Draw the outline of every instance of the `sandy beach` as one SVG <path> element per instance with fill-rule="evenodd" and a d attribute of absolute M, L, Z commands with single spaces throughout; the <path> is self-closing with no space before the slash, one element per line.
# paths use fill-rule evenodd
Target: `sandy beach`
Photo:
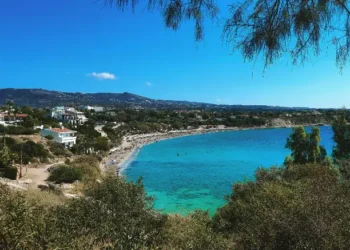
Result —
<path fill-rule="evenodd" d="M 268 127 L 266 126 L 249 128 L 227 127 L 221 125 L 211 128 L 205 128 L 201 127 L 197 129 L 183 130 L 170 131 L 162 133 L 158 132 L 159 133 L 144 134 L 128 135 L 123 138 L 121 145 L 117 147 L 110 150 L 109 154 L 101 163 L 101 167 L 102 171 L 112 170 L 118 173 L 122 170 L 125 164 L 137 150 L 140 150 L 143 146 L 159 141 L 166 139 L 175 138 L 185 136 L 218 132 L 227 131 L 247 130 L 252 129 L 278 128 L 285 127 L 295 127 L 293 126 L 276 126 Z"/>

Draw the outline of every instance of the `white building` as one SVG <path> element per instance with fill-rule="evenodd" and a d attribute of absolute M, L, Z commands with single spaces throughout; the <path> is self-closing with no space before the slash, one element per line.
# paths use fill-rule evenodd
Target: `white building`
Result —
<path fill-rule="evenodd" d="M 4 125 L 6 125 L 5 121 L 5 117 L 1 112 L 0 114 L 0 125 L 6 126 Z"/>
<path fill-rule="evenodd" d="M 83 112 L 76 111 L 74 108 L 70 107 L 67 107 L 60 106 L 56 107 L 51 110 L 50 117 L 57 119 L 59 121 L 63 121 L 68 122 L 68 123 L 77 125 L 78 124 L 82 124 L 84 123 L 88 120 L 85 116 Z"/>
<path fill-rule="evenodd" d="M 67 147 L 71 147 L 76 144 L 76 133 L 78 132 L 64 128 L 52 128 L 50 129 L 44 129 L 40 131 L 40 135 L 43 137 L 50 136 L 48 135 L 52 136 L 54 141 L 58 143 L 63 144 Z"/>
<path fill-rule="evenodd" d="M 94 110 L 96 112 L 102 112 L 104 111 L 104 107 L 96 106 L 88 106 L 90 105 L 84 106 L 85 105 L 81 106 L 81 109 L 90 110 Z"/>

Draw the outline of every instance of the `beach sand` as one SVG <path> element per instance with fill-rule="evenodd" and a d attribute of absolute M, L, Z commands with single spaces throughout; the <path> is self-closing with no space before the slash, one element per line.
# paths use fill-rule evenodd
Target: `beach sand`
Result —
<path fill-rule="evenodd" d="M 289 124 L 285 126 L 277 125 L 273 126 L 249 127 L 246 128 L 232 127 L 226 127 L 222 125 L 215 126 L 211 128 L 199 127 L 198 129 L 178 130 L 170 131 L 162 133 L 160 132 L 156 133 L 144 134 L 128 135 L 123 138 L 121 145 L 115 148 L 111 149 L 108 156 L 103 159 L 100 165 L 103 172 L 109 171 L 109 170 L 119 174 L 120 170 L 126 167 L 125 164 L 134 154 L 144 146 L 161 140 L 168 139 L 185 136 L 210 133 L 227 131 L 248 130 L 252 129 L 281 128 L 290 128 L 295 127 L 301 125 L 293 125 Z M 302 126 L 317 126 L 317 124 L 306 124 Z"/>
<path fill-rule="evenodd" d="M 203 128 L 187 130 L 179 130 L 166 132 L 162 133 L 158 132 L 159 133 L 144 134 L 128 135 L 123 138 L 121 145 L 117 147 L 110 150 L 109 154 L 101 163 L 101 168 L 103 172 L 110 170 L 114 171 L 118 173 L 125 163 L 134 155 L 136 151 L 141 149 L 143 146 L 159 141 L 166 139 L 175 138 L 185 136 L 200 134 L 210 133 L 224 131 L 230 131 L 239 130 L 242 128 L 232 127 L 217 126 L 212 128 Z"/>

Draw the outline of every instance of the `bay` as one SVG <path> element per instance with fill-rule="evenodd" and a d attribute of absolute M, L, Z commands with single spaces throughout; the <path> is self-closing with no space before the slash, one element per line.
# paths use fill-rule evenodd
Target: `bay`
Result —
<path fill-rule="evenodd" d="M 262 129 L 231 131 L 189 136 L 160 141 L 143 147 L 129 164 L 123 173 L 129 181 L 135 181 L 142 177 L 148 195 L 155 196 L 154 207 L 165 213 L 177 213 L 185 215 L 197 209 L 202 210 L 209 210 L 210 214 L 214 214 L 217 209 L 225 204 L 225 196 L 231 194 L 234 182 L 241 181 L 254 178 L 254 173 L 257 168 L 261 167 L 280 166 L 290 151 L 285 148 L 286 139 L 293 130 L 290 128 L 280 128 L 276 129 Z M 321 143 L 330 155 L 334 144 L 332 139 L 333 133 L 332 128 L 328 126 L 321 126 Z"/>

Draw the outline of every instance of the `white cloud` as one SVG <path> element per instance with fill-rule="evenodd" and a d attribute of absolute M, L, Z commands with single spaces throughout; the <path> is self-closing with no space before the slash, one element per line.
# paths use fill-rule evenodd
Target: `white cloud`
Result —
<path fill-rule="evenodd" d="M 219 99 L 216 99 L 216 102 L 221 102 L 221 99 L 217 98 Z"/>
<path fill-rule="evenodd" d="M 151 87 L 152 85 L 153 84 L 149 82 L 145 82 L 145 85 Z"/>
<path fill-rule="evenodd" d="M 97 78 L 95 79 L 102 80 L 114 80 L 118 79 L 118 77 L 111 73 L 105 72 L 98 73 L 94 72 L 87 74 L 87 76 Z"/>

